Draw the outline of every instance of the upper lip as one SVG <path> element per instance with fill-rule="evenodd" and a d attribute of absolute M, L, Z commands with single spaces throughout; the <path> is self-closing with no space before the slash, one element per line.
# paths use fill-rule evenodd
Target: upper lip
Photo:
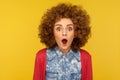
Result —
<path fill-rule="evenodd" d="M 68 40 L 65 38 L 61 39 L 64 40 Z"/>

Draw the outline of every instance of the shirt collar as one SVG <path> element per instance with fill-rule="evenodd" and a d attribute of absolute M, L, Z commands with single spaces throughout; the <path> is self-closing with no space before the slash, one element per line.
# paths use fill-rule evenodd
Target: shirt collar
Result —
<path fill-rule="evenodd" d="M 75 52 L 72 50 L 70 50 L 67 54 L 68 57 L 73 56 L 78 60 L 79 63 L 80 61 L 80 50 L 79 50 L 76 52 Z"/>
<path fill-rule="evenodd" d="M 65 56 L 69 59 L 73 58 L 74 56 L 79 62 L 80 60 L 80 50 L 79 50 L 76 52 L 74 52 L 74 51 L 70 49 L 70 51 L 65 55 L 62 53 L 58 47 L 55 47 L 55 51 L 59 58 L 62 58 L 60 57 Z"/>
<path fill-rule="evenodd" d="M 52 50 L 48 48 L 47 51 L 47 60 L 51 60 L 54 59 L 55 55 L 56 57 L 55 50 Z"/>
<path fill-rule="evenodd" d="M 55 47 L 55 52 L 58 56 L 59 58 L 65 55 L 63 55 L 63 54 L 58 47 Z"/>

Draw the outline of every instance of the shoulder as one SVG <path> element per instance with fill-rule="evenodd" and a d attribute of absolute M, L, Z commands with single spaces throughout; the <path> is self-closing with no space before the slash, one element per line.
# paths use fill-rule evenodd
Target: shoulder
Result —
<path fill-rule="evenodd" d="M 39 50 L 36 55 L 36 59 L 44 59 L 46 56 L 46 48 Z"/>
<path fill-rule="evenodd" d="M 89 52 L 83 49 L 80 49 L 81 57 L 87 58 L 91 58 L 91 56 Z"/>
<path fill-rule="evenodd" d="M 36 55 L 41 55 L 45 53 L 46 52 L 46 48 L 42 48 L 44 49 L 39 50 Z"/>

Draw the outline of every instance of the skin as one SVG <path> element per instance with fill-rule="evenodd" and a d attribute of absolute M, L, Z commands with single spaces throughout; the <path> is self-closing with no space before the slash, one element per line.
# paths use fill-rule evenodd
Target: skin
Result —
<path fill-rule="evenodd" d="M 70 49 L 71 49 L 71 45 L 74 38 L 74 25 L 71 19 L 67 18 L 61 18 L 60 20 L 55 23 L 54 28 L 54 34 L 56 42 L 59 48 L 62 52 L 65 56 Z"/>

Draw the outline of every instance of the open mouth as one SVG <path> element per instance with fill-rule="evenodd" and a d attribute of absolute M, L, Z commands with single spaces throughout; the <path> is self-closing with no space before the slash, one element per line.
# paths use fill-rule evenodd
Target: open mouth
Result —
<path fill-rule="evenodd" d="M 62 43 L 65 44 L 67 43 L 67 39 L 62 39 Z"/>

